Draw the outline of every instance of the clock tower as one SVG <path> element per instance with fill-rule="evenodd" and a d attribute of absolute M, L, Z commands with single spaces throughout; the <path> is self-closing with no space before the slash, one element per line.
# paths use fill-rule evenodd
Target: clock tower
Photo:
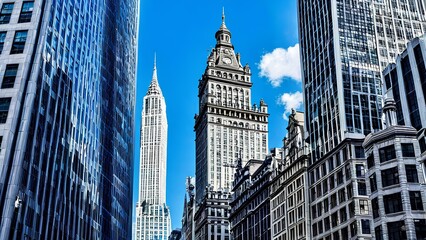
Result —
<path fill-rule="evenodd" d="M 268 108 L 262 99 L 259 104 L 251 105 L 251 71 L 249 65 L 241 66 L 240 54 L 235 54 L 233 45 L 231 41 L 231 33 L 225 23 L 225 15 L 222 13 L 222 23 L 215 35 L 216 45 L 207 59 L 207 67 L 199 82 L 199 114 L 195 116 L 196 148 L 196 198 L 199 203 L 204 196 L 207 188 L 211 191 L 230 191 L 236 166 L 239 161 L 244 165 L 248 160 L 253 159 L 263 160 L 268 152 Z"/>

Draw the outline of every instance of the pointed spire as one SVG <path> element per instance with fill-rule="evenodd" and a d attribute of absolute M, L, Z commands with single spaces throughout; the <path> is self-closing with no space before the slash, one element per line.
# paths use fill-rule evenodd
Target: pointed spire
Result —
<path fill-rule="evenodd" d="M 222 13 L 222 22 L 220 27 L 218 31 L 216 32 L 215 37 L 217 41 L 218 45 L 219 43 L 221 44 L 232 45 L 230 42 L 231 34 L 229 30 L 226 26 L 225 21 L 225 11 L 223 6 Z"/>
<path fill-rule="evenodd" d="M 223 6 L 222 13 L 222 24 L 225 25 L 225 11 Z"/>
<path fill-rule="evenodd" d="M 158 82 L 157 74 L 156 61 L 156 52 L 154 55 L 154 63 L 152 79 L 150 85 L 148 89 L 148 91 L 147 95 L 160 94 L 162 94 Z"/>

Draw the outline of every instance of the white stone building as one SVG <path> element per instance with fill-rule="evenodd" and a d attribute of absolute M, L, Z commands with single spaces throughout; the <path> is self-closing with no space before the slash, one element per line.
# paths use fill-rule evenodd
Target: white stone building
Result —
<path fill-rule="evenodd" d="M 166 240 L 171 232 L 171 222 L 169 209 L 166 205 L 167 141 L 167 132 L 168 128 L 166 112 L 166 106 L 164 98 L 158 82 L 156 64 L 154 63 L 153 77 L 147 93 L 143 100 L 143 105 L 141 129 L 140 164 L 139 199 L 136 208 L 136 221 L 135 240 Z"/>

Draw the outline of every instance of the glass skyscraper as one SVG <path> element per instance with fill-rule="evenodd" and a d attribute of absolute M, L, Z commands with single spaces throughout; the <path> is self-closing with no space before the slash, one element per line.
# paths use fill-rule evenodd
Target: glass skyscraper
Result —
<path fill-rule="evenodd" d="M 365 159 L 362 141 L 366 135 L 381 129 L 382 95 L 381 72 L 390 61 L 394 61 L 394 57 L 403 50 L 405 45 L 410 39 L 423 33 L 425 29 L 425 2 L 418 0 L 298 0 L 299 30 L 305 106 L 305 126 L 308 134 L 307 140 L 311 147 L 311 156 L 309 169 L 309 185 L 312 239 L 318 239 L 329 236 L 335 239 L 346 239 L 357 237 L 371 239 L 371 214 L 368 210 L 369 204 L 366 188 L 366 180 L 363 172 L 365 168 Z"/>
<path fill-rule="evenodd" d="M 135 240 L 167 240 L 171 232 L 171 223 L 170 212 L 166 204 L 166 185 L 167 163 L 167 146 L 168 126 L 165 100 L 158 82 L 156 64 L 154 61 L 154 69 L 151 83 L 143 100 L 143 105 L 141 127 L 140 162 L 139 200 L 136 207 L 136 219 Z"/>
<path fill-rule="evenodd" d="M 133 131 L 138 20 L 139 2 L 134 0 L 115 0 L 97 1 L 64 0 L 30 1 L 14 0 L 0 3 L 0 205 L 0 239 L 131 239 L 131 215 L 133 156 Z"/>

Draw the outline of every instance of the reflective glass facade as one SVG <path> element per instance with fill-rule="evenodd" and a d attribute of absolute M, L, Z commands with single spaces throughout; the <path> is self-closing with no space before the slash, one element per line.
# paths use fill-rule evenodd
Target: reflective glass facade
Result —
<path fill-rule="evenodd" d="M 390 64 L 383 72 L 383 82 L 386 95 L 393 98 L 396 104 L 396 117 L 398 125 L 404 125 L 411 126 L 419 130 L 426 127 L 426 69 L 425 65 L 426 53 L 426 37 L 424 34 L 422 37 L 416 38 L 407 44 L 407 49 L 396 57 L 395 64 Z"/>
<path fill-rule="evenodd" d="M 0 71 L 4 71 L 6 64 L 18 64 L 14 85 L 0 91 L 0 95 L 12 98 L 6 122 L 0 125 L 1 146 L 0 157 L 0 239 L 131 239 L 131 216 L 133 157 L 133 127 L 135 95 L 136 53 L 139 2 L 132 0 L 83 1 L 79 0 L 19 1 L 14 2 L 9 23 L 0 25 L 0 32 L 6 32 L 5 41 L 0 58 Z"/>

